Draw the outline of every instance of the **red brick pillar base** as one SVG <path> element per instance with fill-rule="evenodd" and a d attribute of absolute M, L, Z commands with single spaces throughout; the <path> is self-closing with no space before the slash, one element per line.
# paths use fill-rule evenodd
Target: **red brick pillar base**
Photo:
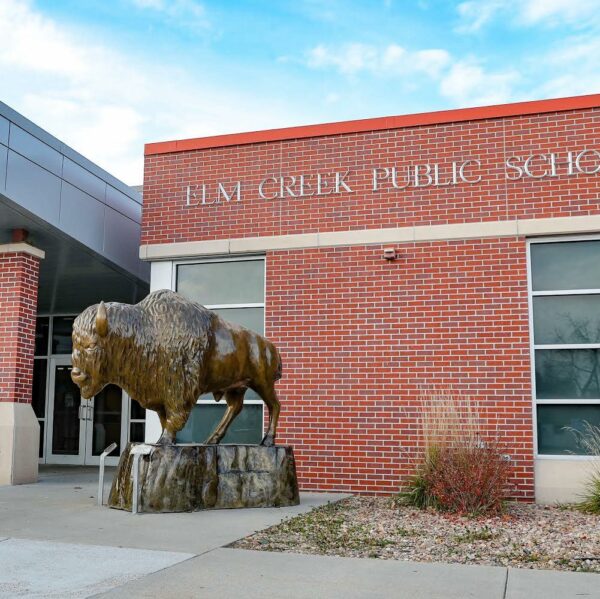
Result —
<path fill-rule="evenodd" d="M 36 482 L 38 473 L 39 425 L 31 405 L 33 368 L 39 263 L 45 253 L 25 243 L 0 244 L 0 485 Z"/>

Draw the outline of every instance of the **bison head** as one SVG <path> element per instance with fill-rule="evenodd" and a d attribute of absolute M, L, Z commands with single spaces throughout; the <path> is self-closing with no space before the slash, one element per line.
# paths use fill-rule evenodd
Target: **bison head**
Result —
<path fill-rule="evenodd" d="M 107 378 L 107 359 L 105 343 L 109 327 L 106 307 L 102 301 L 98 306 L 93 306 L 85 310 L 75 321 L 73 327 L 73 345 L 71 378 L 79 387 L 83 398 L 91 398 L 98 393 L 110 382 Z"/>

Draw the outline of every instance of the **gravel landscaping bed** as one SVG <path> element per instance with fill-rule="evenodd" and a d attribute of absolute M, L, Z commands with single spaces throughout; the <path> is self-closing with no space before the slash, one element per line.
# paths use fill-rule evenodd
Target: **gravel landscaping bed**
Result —
<path fill-rule="evenodd" d="M 433 561 L 592 572 L 600 573 L 600 516 L 581 513 L 573 509 L 522 504 L 509 504 L 504 515 L 498 517 L 472 518 L 453 516 L 396 505 L 393 499 L 374 497 L 352 497 L 314 510 L 234 543 L 232 547 L 259 550 L 318 554 L 338 556 L 423 561 Z"/>

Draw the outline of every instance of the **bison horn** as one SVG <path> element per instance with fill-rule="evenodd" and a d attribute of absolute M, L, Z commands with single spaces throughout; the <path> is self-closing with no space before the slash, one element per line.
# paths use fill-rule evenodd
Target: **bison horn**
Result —
<path fill-rule="evenodd" d="M 96 317 L 96 322 L 95 326 L 97 335 L 101 337 L 105 337 L 108 333 L 108 320 L 107 311 L 104 302 L 101 302 L 98 307 Z"/>

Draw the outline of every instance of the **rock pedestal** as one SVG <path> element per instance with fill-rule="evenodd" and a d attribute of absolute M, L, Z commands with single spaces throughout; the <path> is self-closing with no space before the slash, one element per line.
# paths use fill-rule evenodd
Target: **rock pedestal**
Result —
<path fill-rule="evenodd" d="M 150 454 L 141 456 L 139 468 L 139 510 L 143 512 L 178 512 L 225 508 L 278 507 L 300 504 L 294 457 L 292 447 L 282 446 L 178 444 L 180 445 L 150 445 Z M 130 443 L 122 455 L 112 485 L 108 502 L 109 507 L 132 511 L 132 469 L 134 456 L 130 452 L 135 445 Z"/>

